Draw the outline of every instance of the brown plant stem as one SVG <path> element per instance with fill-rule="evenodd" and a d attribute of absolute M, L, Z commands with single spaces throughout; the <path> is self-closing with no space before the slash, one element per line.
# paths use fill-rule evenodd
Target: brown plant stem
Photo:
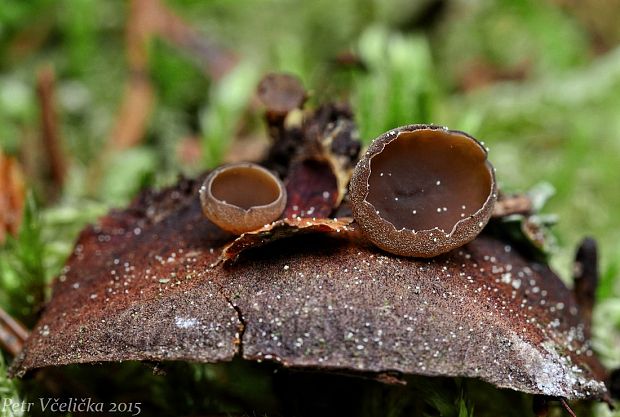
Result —
<path fill-rule="evenodd" d="M 53 66 L 49 65 L 40 69 L 37 75 L 37 92 L 39 97 L 40 107 L 41 130 L 42 140 L 49 164 L 51 178 L 57 189 L 62 188 L 67 174 L 67 162 L 62 150 L 58 121 L 55 103 L 55 75 Z"/>
<path fill-rule="evenodd" d="M 561 398 L 560 401 L 562 405 L 571 417 L 577 417 L 576 415 L 569 405 L 565 399 Z"/>
<path fill-rule="evenodd" d="M 171 10 L 160 0 L 131 0 L 130 5 L 129 18 L 127 22 L 126 33 L 127 56 L 131 77 L 126 83 L 124 97 L 115 123 L 108 140 L 108 150 L 117 151 L 137 145 L 144 136 L 151 111 L 157 97 L 148 78 L 148 46 L 153 37 L 158 36 L 191 55 L 208 77 L 218 80 L 230 71 L 237 64 L 237 58 L 229 51 L 222 48 L 214 42 L 201 34 Z"/>
<path fill-rule="evenodd" d="M 22 350 L 23 345 L 29 334 L 28 330 L 19 322 L 8 314 L 7 312 L 0 308 L 0 346 L 13 356 L 15 356 Z"/>

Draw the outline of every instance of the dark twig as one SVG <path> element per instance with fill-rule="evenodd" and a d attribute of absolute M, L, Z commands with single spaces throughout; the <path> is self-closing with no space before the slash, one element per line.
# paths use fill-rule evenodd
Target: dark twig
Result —
<path fill-rule="evenodd" d="M 144 135 L 149 116 L 154 100 L 154 93 L 148 75 L 148 44 L 156 27 L 157 14 L 153 6 L 154 2 L 150 0 L 134 0 L 129 3 L 130 7 L 126 30 L 126 50 L 130 73 L 130 77 L 126 83 L 123 99 L 115 124 L 108 141 L 108 149 L 113 150 L 121 150 L 134 146 L 141 141 Z"/>
<path fill-rule="evenodd" d="M 620 399 L 620 368 L 616 368 L 609 373 L 608 379 L 607 383 L 608 389 L 612 398 L 618 400 Z"/>
<path fill-rule="evenodd" d="M 158 12 L 157 29 L 159 36 L 180 48 L 188 52 L 190 56 L 194 58 L 198 64 L 209 77 L 218 80 L 228 73 L 236 66 L 238 59 L 232 52 L 223 48 L 215 42 L 200 33 L 189 24 L 182 19 L 160 1 L 156 0 L 153 3 Z"/>
<path fill-rule="evenodd" d="M 117 118 L 115 125 L 112 131 L 109 143 L 111 148 L 118 150 L 129 148 L 139 143 L 144 136 L 148 120 L 155 98 L 154 92 L 150 82 L 144 74 L 139 73 L 135 73 L 126 84 L 124 96 Z"/>
<path fill-rule="evenodd" d="M 577 417 L 576 415 L 567 402 L 564 398 L 560 398 L 560 401 L 563 406 L 567 412 L 568 412 L 571 417 Z"/>
<path fill-rule="evenodd" d="M 67 163 L 64 155 L 62 149 L 55 104 L 55 75 L 52 65 L 40 69 L 37 76 L 37 90 L 40 102 L 42 140 L 49 162 L 52 180 L 58 189 L 62 187 L 66 178 L 67 168 Z"/>
<path fill-rule="evenodd" d="M 148 77 L 148 45 L 153 37 L 158 36 L 185 51 L 199 62 L 198 64 L 208 77 L 218 80 L 230 71 L 237 64 L 237 58 L 229 51 L 222 48 L 214 42 L 201 34 L 173 12 L 160 0 L 131 0 L 130 5 L 130 14 L 127 24 L 126 33 L 127 55 L 131 76 L 126 85 L 122 104 L 108 142 L 108 147 L 113 150 L 122 150 L 136 145 L 141 141 L 144 135 L 155 98 L 155 93 Z"/>
<path fill-rule="evenodd" d="M 22 349 L 24 343 L 28 336 L 28 332 L 25 327 L 1 308 L 0 309 L 0 346 L 14 356 L 16 356 Z"/>
<path fill-rule="evenodd" d="M 595 300 L 595 295 L 598 284 L 599 277 L 598 264 L 598 253 L 596 241 L 592 238 L 584 238 L 579 246 L 576 254 L 574 266 L 574 293 L 586 326 L 585 330 L 588 337 L 590 336 L 592 319 L 592 312 Z"/>

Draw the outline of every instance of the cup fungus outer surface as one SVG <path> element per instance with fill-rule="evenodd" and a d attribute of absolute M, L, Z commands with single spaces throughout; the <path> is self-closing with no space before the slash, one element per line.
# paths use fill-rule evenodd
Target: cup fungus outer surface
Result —
<path fill-rule="evenodd" d="M 208 175 L 200 189 L 200 197 L 202 209 L 205 216 L 219 227 L 225 230 L 237 235 L 257 229 L 278 219 L 284 210 L 287 198 L 285 187 L 277 177 L 266 169 L 256 164 L 247 162 L 225 165 L 214 170 Z"/>
<path fill-rule="evenodd" d="M 353 216 L 368 239 L 381 249 L 396 255 L 427 258 L 436 256 L 468 243 L 478 235 L 490 219 L 497 196 L 497 188 L 494 169 L 487 159 L 487 151 L 479 141 L 463 132 L 450 130 L 440 126 L 415 124 L 404 126 L 388 131 L 374 140 L 355 168 L 350 185 L 350 197 Z M 443 161 L 445 156 L 439 153 L 429 154 L 429 161 L 420 158 L 424 150 L 413 155 L 398 151 L 395 158 L 401 165 L 399 172 L 372 173 L 373 159 L 378 157 L 398 139 L 413 140 L 417 138 L 428 145 L 415 145 L 438 147 L 444 146 L 448 163 Z M 458 195 L 478 201 L 480 206 L 463 210 L 451 228 L 444 226 L 450 223 L 443 220 L 449 211 L 445 205 L 454 205 Z M 381 186 L 388 196 L 378 200 L 386 211 L 392 211 L 393 219 L 387 220 L 376 206 L 368 201 L 372 191 L 370 185 L 377 186 L 382 179 L 371 175 L 386 175 L 387 182 Z M 407 222 L 415 223 L 415 203 L 432 205 L 432 211 L 427 207 L 417 211 L 426 212 L 425 227 L 416 228 Z M 473 180 L 479 183 L 477 190 L 468 189 L 464 184 L 471 185 Z M 470 173 L 467 158 L 477 161 Z M 431 227 L 427 223 L 433 223 L 433 218 L 444 225 Z M 441 183 L 442 172 L 448 173 L 448 181 Z M 434 192 L 432 186 L 444 187 L 442 192 Z M 384 167 L 391 162 L 384 157 L 381 162 Z M 447 204 L 442 204 L 441 198 L 452 200 Z M 454 149 L 467 155 L 465 160 L 460 153 L 454 153 Z M 416 170 L 416 157 L 422 166 Z M 411 186 L 415 180 L 420 180 L 420 185 Z M 404 209 L 408 210 L 408 216 L 401 215 Z M 397 226 L 393 223 L 402 223 Z"/>

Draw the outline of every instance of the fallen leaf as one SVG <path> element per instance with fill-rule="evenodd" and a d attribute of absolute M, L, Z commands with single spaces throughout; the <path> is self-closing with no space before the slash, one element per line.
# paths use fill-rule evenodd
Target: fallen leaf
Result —
<path fill-rule="evenodd" d="M 277 241 L 251 251 L 230 266 L 210 267 L 231 237 L 203 218 L 197 194 L 200 181 L 185 180 L 159 193 L 147 193 L 124 211 L 113 212 L 82 232 L 62 275 L 54 282 L 53 297 L 10 371 L 15 376 L 35 368 L 73 363 L 128 360 L 186 360 L 208 362 L 231 360 L 236 354 L 251 360 L 275 360 L 286 366 L 363 373 L 395 373 L 475 377 L 499 386 L 552 397 L 607 399 L 603 369 L 584 334 L 585 324 L 574 295 L 546 265 L 530 261 L 505 241 L 483 235 L 462 248 L 428 261 L 387 255 L 347 234 L 311 234 Z"/>
<path fill-rule="evenodd" d="M 546 265 L 528 262 L 510 246 L 493 238 L 481 237 L 461 249 L 428 261 L 399 258 L 380 253 L 373 248 L 340 242 L 319 236 L 291 242 L 280 242 L 244 257 L 230 269 L 221 281 L 224 291 L 244 318 L 243 358 L 276 360 L 286 366 L 305 366 L 375 372 L 391 370 L 412 374 L 477 377 L 501 387 L 532 393 L 571 398 L 605 398 L 604 370 L 594 356 L 583 332 L 585 327 L 573 295 Z"/>

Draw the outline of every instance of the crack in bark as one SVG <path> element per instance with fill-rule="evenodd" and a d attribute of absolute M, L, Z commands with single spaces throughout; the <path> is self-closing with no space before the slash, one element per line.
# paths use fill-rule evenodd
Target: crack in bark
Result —
<path fill-rule="evenodd" d="M 239 322 L 238 327 L 238 332 L 239 336 L 238 339 L 238 343 L 237 356 L 243 359 L 243 338 L 246 328 L 246 324 L 244 319 L 240 308 L 229 300 L 228 300 L 231 305 L 237 313 L 238 318 Z"/>
<path fill-rule="evenodd" d="M 236 312 L 239 323 L 237 324 L 238 332 L 238 339 L 234 343 L 238 345 L 236 351 L 235 355 L 243 359 L 243 338 L 245 331 L 246 327 L 246 323 L 241 310 L 239 306 L 234 303 L 226 294 L 222 286 L 218 282 L 217 284 L 219 288 L 219 293 L 226 301 Z"/>

